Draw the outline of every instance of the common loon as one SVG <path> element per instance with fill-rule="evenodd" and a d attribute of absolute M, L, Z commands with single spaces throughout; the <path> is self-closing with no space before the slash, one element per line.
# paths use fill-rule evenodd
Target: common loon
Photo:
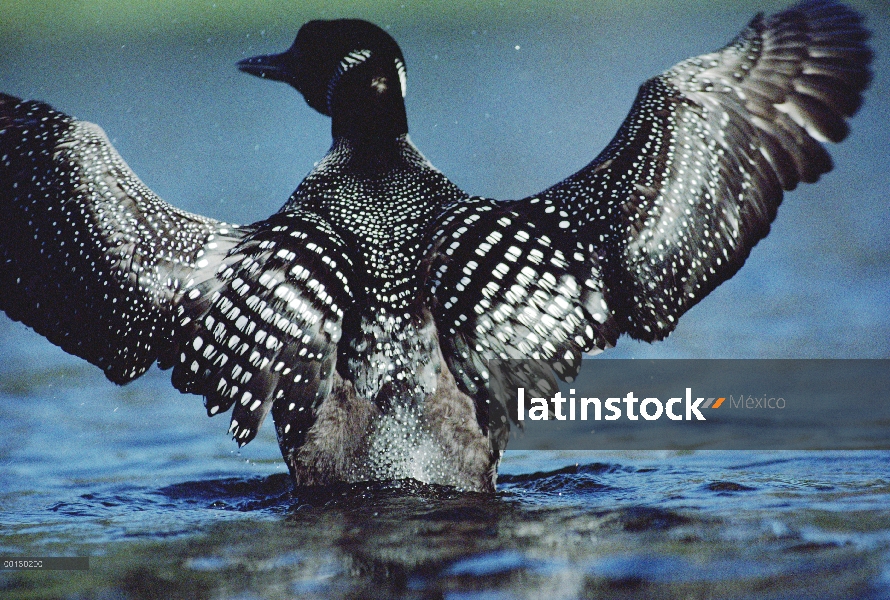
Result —
<path fill-rule="evenodd" d="M 405 60 L 397 43 L 380 28 L 361 20 L 312 21 L 303 26 L 288 51 L 240 61 L 241 71 L 296 87 L 311 107 L 332 118 L 333 146 L 277 213 L 252 225 L 236 226 L 185 212 L 162 201 L 128 168 L 99 127 L 60 113 L 44 103 L 0 95 L 0 310 L 104 370 L 109 380 L 122 385 L 142 375 L 155 362 L 171 372 L 177 390 L 202 395 L 209 416 L 232 410 L 230 431 L 240 446 L 251 441 L 269 411 L 272 415 L 283 456 L 297 485 L 407 478 L 472 490 L 492 491 L 511 421 L 489 392 L 487 358 L 542 358 L 564 378 L 577 374 L 582 354 L 611 348 L 622 333 L 651 342 L 671 333 L 679 317 L 740 268 L 755 244 L 767 234 L 785 190 L 816 180 L 833 165 L 821 142 L 842 140 L 870 80 L 868 34 L 859 15 L 843 5 L 816 0 L 768 17 L 759 15 L 724 49 L 687 60 L 643 84 L 629 114 L 611 143 L 588 167 L 538 194 L 513 202 L 468 196 L 428 162 L 407 137 Z"/>

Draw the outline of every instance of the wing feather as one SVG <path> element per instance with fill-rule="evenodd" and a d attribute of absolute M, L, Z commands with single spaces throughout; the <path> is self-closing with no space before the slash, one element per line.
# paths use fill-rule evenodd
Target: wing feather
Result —
<path fill-rule="evenodd" d="M 847 120 L 862 104 L 862 93 L 871 79 L 869 37 L 859 15 L 847 7 L 828 1 L 805 2 L 771 17 L 756 16 L 742 33 L 721 51 L 686 60 L 642 85 L 631 112 L 606 150 L 589 166 L 539 195 L 559 206 L 573 207 L 604 241 L 597 247 L 603 256 L 606 296 L 623 331 L 648 342 L 663 338 L 675 328 L 677 319 L 741 267 L 754 245 L 768 233 L 785 190 L 793 190 L 801 181 L 811 183 L 832 169 L 832 161 L 822 142 L 842 140 L 849 132 Z M 639 185 L 654 190 L 654 194 L 639 194 Z M 608 224 L 606 229 L 594 225 L 599 218 Z"/>
<path fill-rule="evenodd" d="M 203 395 L 210 416 L 232 410 L 231 432 L 241 446 L 253 439 L 266 415 L 278 401 L 278 434 L 283 448 L 298 449 L 320 403 L 330 392 L 344 307 L 352 300 L 347 275 L 352 266 L 335 231 L 314 214 L 281 213 L 253 226 L 237 227 L 181 211 L 162 201 L 136 177 L 110 144 L 101 128 L 55 111 L 46 104 L 0 95 L 0 308 L 66 350 L 101 367 L 110 380 L 123 384 L 143 374 L 156 360 L 163 369 L 173 367 L 172 382 L 180 391 Z"/>
<path fill-rule="evenodd" d="M 296 211 L 278 214 L 256 225 L 219 265 L 215 276 L 192 289 L 178 308 L 178 353 L 172 379 L 177 390 L 204 395 L 208 415 L 222 414 L 233 407 L 230 431 L 240 446 L 252 441 L 268 412 L 278 403 L 276 426 L 282 448 L 298 449 L 315 418 L 315 411 L 331 390 L 344 311 L 353 302 L 349 282 L 353 265 L 338 234 L 316 215 Z"/>
<path fill-rule="evenodd" d="M 174 208 L 157 197 L 129 169 L 97 125 L 76 120 L 44 104 L 0 94 L 0 308 L 12 318 L 24 322 L 56 344 L 102 368 L 109 379 L 120 384 L 135 379 L 169 351 L 174 331 L 173 309 L 190 283 L 212 275 L 212 265 L 221 259 L 242 233 L 236 228 Z"/>
<path fill-rule="evenodd" d="M 800 181 L 814 182 L 833 165 L 821 141 L 841 141 L 848 133 L 847 119 L 861 106 L 861 94 L 870 81 L 868 35 L 858 14 L 844 6 L 819 0 L 803 3 L 771 17 L 758 16 L 723 50 L 684 61 L 642 85 L 630 112 L 612 142 L 592 163 L 562 182 L 529 199 L 504 203 L 475 199 L 446 211 L 428 252 L 430 291 L 440 334 L 446 334 L 445 357 L 460 386 L 477 399 L 481 425 L 490 413 L 505 421 L 506 407 L 489 407 L 490 398 L 481 389 L 489 377 L 485 359 L 516 358 L 540 359 L 563 377 L 575 375 L 581 351 L 597 351 L 611 346 L 622 332 L 647 341 L 662 339 L 675 328 L 678 318 L 739 269 L 756 243 L 768 233 L 785 190 L 794 189 Z M 507 422 L 496 423 L 490 435 L 494 446 L 501 449 Z M 529 381 L 541 375 L 534 367 Z"/>

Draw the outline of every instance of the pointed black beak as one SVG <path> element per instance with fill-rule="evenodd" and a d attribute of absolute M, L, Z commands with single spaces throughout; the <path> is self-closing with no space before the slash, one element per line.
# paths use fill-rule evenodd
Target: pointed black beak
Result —
<path fill-rule="evenodd" d="M 237 64 L 240 71 L 257 76 L 261 78 L 284 82 L 296 86 L 297 73 L 291 60 L 291 55 L 287 52 L 279 54 L 263 55 L 241 60 Z"/>

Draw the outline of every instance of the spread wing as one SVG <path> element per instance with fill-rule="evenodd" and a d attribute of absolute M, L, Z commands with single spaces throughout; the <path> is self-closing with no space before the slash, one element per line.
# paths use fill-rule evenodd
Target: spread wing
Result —
<path fill-rule="evenodd" d="M 754 245 L 767 234 L 785 190 L 791 190 L 800 182 L 814 182 L 833 165 L 821 142 L 842 140 L 848 133 L 846 118 L 855 113 L 870 79 L 868 35 L 858 14 L 834 2 L 807 2 L 770 17 L 757 16 L 736 39 L 720 51 L 690 59 L 645 83 L 615 138 L 597 159 L 574 175 L 528 200 L 503 204 L 479 201 L 449 210 L 430 250 L 430 291 L 440 332 L 448 335 L 446 359 L 466 391 L 473 392 L 487 380 L 485 358 L 537 357 L 553 364 L 559 374 L 573 376 L 582 351 L 602 350 L 612 344 L 620 331 L 648 341 L 662 339 L 674 329 L 678 318 L 741 267 Z M 484 425 L 488 416 L 488 399 L 483 393 L 477 410 Z"/>
<path fill-rule="evenodd" d="M 180 342 L 172 381 L 180 391 L 204 394 L 208 415 L 223 413 L 234 405 L 230 431 L 241 446 L 253 439 L 265 416 L 272 410 L 281 449 L 298 449 L 315 419 L 315 410 L 331 390 L 344 311 L 353 303 L 351 284 L 352 262 L 346 253 L 347 245 L 327 223 L 315 214 L 297 211 L 278 214 L 256 225 L 219 265 L 215 276 L 189 291 L 177 310 Z"/>
<path fill-rule="evenodd" d="M 12 318 L 24 322 L 62 348 L 102 368 L 108 378 L 120 385 L 138 377 L 170 350 L 174 332 L 173 308 L 189 285 L 212 274 L 212 267 L 242 233 L 224 224 L 181 211 L 162 201 L 135 176 L 96 125 L 76 120 L 43 104 L 0 94 L 0 308 Z"/>
<path fill-rule="evenodd" d="M 70 118 L 44 104 L 0 95 L 0 307 L 62 348 L 99 366 L 111 380 L 121 385 L 143 374 L 156 360 L 162 368 L 174 367 L 172 381 L 179 390 L 203 395 L 210 416 L 234 407 L 231 431 L 240 445 L 250 442 L 267 413 L 272 409 L 283 447 L 298 448 L 313 420 L 317 401 L 329 393 L 343 309 L 352 298 L 347 279 L 350 259 L 336 250 L 345 246 L 323 222 L 307 214 L 278 215 L 250 227 L 236 227 L 181 211 L 160 200 L 125 164 L 98 126 Z"/>

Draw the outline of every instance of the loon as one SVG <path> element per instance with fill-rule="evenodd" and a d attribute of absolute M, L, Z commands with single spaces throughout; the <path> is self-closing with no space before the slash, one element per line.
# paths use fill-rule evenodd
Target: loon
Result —
<path fill-rule="evenodd" d="M 371 23 L 353 19 L 307 22 L 286 52 L 242 60 L 241 71 L 295 87 L 311 107 L 332 119 L 333 146 L 276 214 L 248 226 L 233 225 L 179 210 L 156 196 L 130 170 L 98 126 L 75 119 L 41 102 L 0 95 L 0 308 L 62 348 L 101 368 L 112 383 L 126 384 L 157 363 L 181 392 L 202 395 L 209 416 L 231 411 L 230 431 L 240 447 L 252 440 L 270 411 L 284 459 L 297 486 L 408 478 L 470 490 L 492 491 L 511 423 L 507 410 L 490 392 L 488 359 L 540 359 L 566 379 L 578 373 L 582 355 L 612 348 L 621 334 L 649 342 L 666 338 L 683 314 L 740 269 L 754 246 L 768 233 L 784 193 L 833 169 L 823 143 L 841 141 L 871 79 L 868 34 L 857 12 L 828 0 L 814 0 L 767 17 L 758 14 L 730 44 L 716 52 L 688 59 L 644 83 L 617 135 L 594 161 L 562 182 L 525 199 L 501 201 L 468 195 L 432 166 L 410 141 L 405 106 L 406 62 L 394 38 Z"/>

